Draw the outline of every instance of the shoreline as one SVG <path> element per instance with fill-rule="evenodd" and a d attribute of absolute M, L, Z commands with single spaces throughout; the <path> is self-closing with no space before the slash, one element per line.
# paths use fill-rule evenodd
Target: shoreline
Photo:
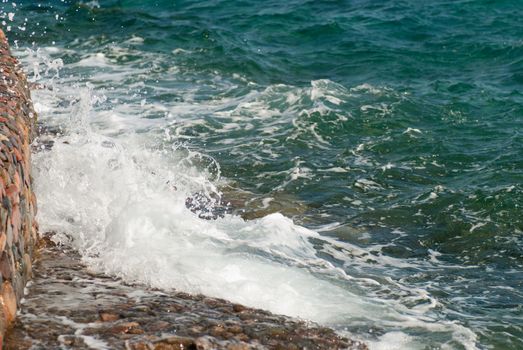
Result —
<path fill-rule="evenodd" d="M 0 88 L 3 101 L 1 121 L 4 125 L 2 136 L 3 184 L 1 215 L 3 231 L 0 235 L 0 247 L 3 251 L 0 266 L 2 279 L 1 300 L 0 348 L 19 349 L 60 347 L 80 349 L 84 348 L 169 349 L 337 349 L 367 349 L 366 344 L 339 336 L 334 330 L 314 324 L 206 296 L 156 290 L 140 284 L 129 284 L 109 276 L 92 272 L 82 263 L 79 255 L 72 249 L 54 244 L 49 236 L 38 237 L 36 220 L 36 198 L 32 190 L 30 145 L 36 134 L 36 114 L 33 109 L 27 81 L 16 59 L 11 55 L 5 34 L 0 30 L 1 60 L 3 83 Z M 6 342 L 3 337 L 7 329 Z"/>
<path fill-rule="evenodd" d="M 79 254 L 66 246 L 56 245 L 49 236 L 44 236 L 41 250 L 34 269 L 35 277 L 28 288 L 22 304 L 22 309 L 13 329 L 8 333 L 6 349 L 55 348 L 61 347 L 79 349 L 124 349 L 136 350 L 147 349 L 227 349 L 231 350 L 264 349 L 346 349 L 363 350 L 368 349 L 365 344 L 339 336 L 334 330 L 311 323 L 230 302 L 222 299 L 173 291 L 164 291 L 136 283 L 126 283 L 119 279 L 89 270 L 82 262 Z"/>

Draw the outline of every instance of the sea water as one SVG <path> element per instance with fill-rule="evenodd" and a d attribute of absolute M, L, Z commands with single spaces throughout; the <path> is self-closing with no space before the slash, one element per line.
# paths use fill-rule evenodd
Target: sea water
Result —
<path fill-rule="evenodd" d="M 43 135 L 34 143 L 33 172 L 38 200 L 40 232 L 55 231 L 71 241 L 91 267 L 131 281 L 141 281 L 156 287 L 210 295 L 331 326 L 339 332 L 367 342 L 372 349 L 523 349 L 523 92 L 523 3 L 516 1 L 250 1 L 56 1 L 2 1 L 0 15 L 3 26 L 35 89 L 32 93 Z M 187 198 L 207 198 L 203 206 L 191 207 Z"/>

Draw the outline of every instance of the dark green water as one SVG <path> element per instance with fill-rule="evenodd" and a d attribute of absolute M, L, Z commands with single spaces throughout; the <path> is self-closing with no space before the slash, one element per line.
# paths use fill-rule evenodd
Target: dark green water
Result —
<path fill-rule="evenodd" d="M 431 330 L 410 331 L 430 348 L 438 348 L 444 343 L 451 348 L 523 349 L 523 2 L 517 1 L 258 1 L 106 1 L 83 3 L 64 1 L 2 3 L 2 14 L 14 13 L 8 35 L 20 50 L 52 47 L 50 58 L 64 61 L 60 75 L 104 91 L 109 101 L 100 109 L 109 110 L 122 103 L 150 107 L 139 115 L 142 124 L 125 126 L 140 133 L 154 132 L 155 122 L 185 146 L 213 157 L 221 166 L 221 175 L 236 188 L 251 192 L 250 196 L 289 213 L 296 223 L 362 248 L 359 258 L 368 262 L 364 267 L 352 265 L 324 252 L 325 258 L 351 275 L 389 279 L 409 289 L 422 289 L 438 302 L 432 311 L 439 320 L 451 321 L 470 329 L 478 338 L 465 342 L 423 335 Z M 402 299 L 400 292 L 379 290 L 374 298 Z M 105 64 L 78 64 L 98 53 L 103 55 Z M 372 323 L 348 329 L 355 334 L 366 334 Z M 405 300 L 406 308 L 425 303 Z"/>

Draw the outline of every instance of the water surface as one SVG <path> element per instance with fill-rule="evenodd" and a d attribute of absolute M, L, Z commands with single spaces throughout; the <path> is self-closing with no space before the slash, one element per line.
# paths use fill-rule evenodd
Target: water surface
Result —
<path fill-rule="evenodd" d="M 79 2 L 65 1 L 2 3 L 3 26 L 32 80 L 46 86 L 32 94 L 43 125 L 59 131 L 52 149 L 34 155 L 41 229 L 70 233 L 87 261 L 103 271 L 156 286 L 204 293 L 320 322 L 368 342 L 374 349 L 523 349 L 523 225 L 521 211 L 523 203 L 523 27 L 521 23 L 523 4 L 517 1 L 286 1 L 129 1 Z M 186 198 L 198 192 L 219 196 L 246 210 L 242 218 L 239 211 L 216 220 L 204 220 L 186 208 Z"/>

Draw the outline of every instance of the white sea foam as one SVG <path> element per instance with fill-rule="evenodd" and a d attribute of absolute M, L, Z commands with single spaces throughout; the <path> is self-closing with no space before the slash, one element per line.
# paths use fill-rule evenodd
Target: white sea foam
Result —
<path fill-rule="evenodd" d="M 185 208 L 185 199 L 192 191 L 212 189 L 204 174 L 195 174 L 193 169 L 184 168 L 175 157 L 170 158 L 135 145 L 140 143 L 131 137 L 125 142 L 105 137 L 80 128 L 79 132 L 59 138 L 52 150 L 35 155 L 37 186 L 41 210 L 41 230 L 64 231 L 72 235 L 78 248 L 84 252 L 87 261 L 106 272 L 134 280 L 142 280 L 159 287 L 206 293 L 251 305 L 263 307 L 277 312 L 326 322 L 350 314 L 364 314 L 363 301 L 349 292 L 314 277 L 304 270 L 294 266 L 316 264 L 315 251 L 307 237 L 319 237 L 316 233 L 297 226 L 280 214 L 273 214 L 257 221 L 247 222 L 238 217 L 229 216 L 215 221 L 202 220 Z M 180 178 L 179 173 L 193 172 L 191 177 Z M 174 183 L 178 189 L 174 190 L 167 183 Z M 276 263 L 281 258 L 286 264 Z M 246 254 L 248 250 L 258 254 Z M 321 301 L 326 297 L 328 302 Z"/>
<path fill-rule="evenodd" d="M 53 149 L 35 154 L 35 175 L 41 230 L 68 233 L 91 267 L 131 280 L 144 282 L 157 287 L 211 295 L 289 315 L 313 320 L 342 329 L 353 323 L 372 325 L 383 330 L 380 336 L 366 335 L 372 348 L 378 349 L 388 342 L 404 349 L 418 348 L 421 340 L 407 333 L 409 329 L 422 329 L 447 334 L 463 344 L 475 344 L 475 335 L 463 326 L 437 318 L 439 302 L 424 289 L 405 285 L 391 278 L 366 272 L 376 266 L 383 271 L 404 268 L 431 270 L 437 259 L 421 263 L 377 254 L 384 246 L 365 248 L 341 242 L 295 224 L 278 212 L 251 222 L 229 214 L 216 220 L 203 220 L 185 207 L 185 200 L 195 192 L 218 193 L 217 186 L 222 182 L 219 164 L 204 154 L 180 146 L 180 139 L 188 136 L 183 130 L 197 125 L 207 127 L 204 115 L 213 112 L 225 130 L 234 130 L 261 120 L 274 134 L 291 123 L 295 126 L 294 135 L 310 133 L 311 146 L 320 147 L 325 142 L 307 119 L 315 112 L 333 111 L 350 92 L 343 87 L 325 80 L 312 82 L 310 89 L 275 85 L 260 91 L 254 86 L 252 91 L 239 98 L 225 98 L 206 103 L 194 102 L 189 88 L 184 92 L 185 102 L 163 105 L 154 102 L 140 103 L 145 96 L 130 96 L 109 92 L 107 99 L 91 86 L 63 79 L 53 89 L 34 92 L 34 98 L 45 124 L 63 126 L 65 133 L 57 136 Z M 108 79 L 118 87 L 124 77 L 136 73 L 134 69 L 127 70 L 102 56 L 85 55 L 81 67 L 90 67 L 89 59 L 101 59 L 108 72 L 93 74 L 96 79 Z M 311 170 L 301 161 L 297 159 L 287 173 L 287 183 L 311 176 Z M 313 102 L 309 111 L 297 118 L 294 104 L 308 95 Z M 354 185 L 364 190 L 381 190 L 381 184 L 361 177 Z M 271 103 L 276 97 L 288 102 L 285 109 L 271 108 Z M 110 104 L 114 98 L 127 98 L 127 103 Z M 326 233 L 340 225 L 326 225 L 320 230 Z M 145 118 L 153 113 L 165 113 L 163 118 Z M 326 255 L 342 263 L 335 265 L 321 256 Z M 344 173 L 344 168 L 334 167 L 326 171 Z M 268 197 L 262 205 L 271 205 Z M 39 58 L 29 55 L 26 60 Z"/>

